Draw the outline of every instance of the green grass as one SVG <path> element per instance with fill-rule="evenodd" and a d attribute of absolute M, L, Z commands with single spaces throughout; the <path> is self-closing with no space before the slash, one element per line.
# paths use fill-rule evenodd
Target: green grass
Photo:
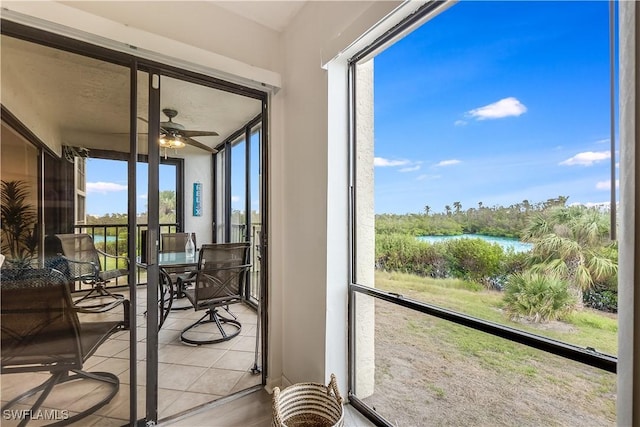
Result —
<path fill-rule="evenodd" d="M 376 342 L 381 341 L 381 350 L 392 345 L 403 354 L 414 352 L 420 357 L 443 361 L 445 366 L 450 366 L 463 376 L 486 378 L 488 389 L 498 387 L 505 390 L 525 388 L 533 395 L 555 395 L 561 404 L 573 405 L 594 416 L 602 417 L 603 425 L 615 419 L 616 375 L 553 355 L 515 342 L 417 312 L 396 307 L 388 303 L 377 303 Z M 617 316 L 588 309 L 573 314 L 564 320 L 541 325 L 512 322 L 501 310 L 502 293 L 479 288 L 459 280 L 440 280 L 399 273 L 376 272 L 377 288 L 486 320 L 584 347 L 593 347 L 600 351 L 611 354 L 617 354 Z M 445 367 L 435 373 L 425 370 L 425 385 L 433 399 L 446 401 L 450 395 L 449 390 L 438 385 L 449 384 Z M 386 365 L 381 369 L 389 379 L 394 371 L 392 366 Z M 392 382 L 401 380 L 390 379 L 386 387 L 398 386 Z M 413 374 L 420 377 L 419 370 Z"/>
<path fill-rule="evenodd" d="M 503 293 L 496 291 L 489 291 L 475 284 L 456 279 L 431 279 L 403 273 L 376 272 L 376 287 L 382 290 L 401 294 L 406 297 L 453 310 L 475 317 L 573 344 L 582 347 L 592 347 L 601 352 L 616 355 L 618 346 L 617 337 L 617 316 L 588 309 L 573 313 L 562 321 L 554 323 L 552 328 L 547 324 L 535 325 L 510 321 L 501 309 Z M 457 342 L 461 350 L 470 354 L 475 352 L 481 343 L 477 343 L 475 337 L 467 337 L 463 332 L 456 333 Z M 499 348 L 512 343 L 496 337 L 494 345 Z"/>

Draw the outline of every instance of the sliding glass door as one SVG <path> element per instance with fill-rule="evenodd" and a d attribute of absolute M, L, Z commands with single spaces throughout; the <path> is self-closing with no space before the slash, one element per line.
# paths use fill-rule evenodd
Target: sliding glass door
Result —
<path fill-rule="evenodd" d="M 101 271 L 119 271 L 99 281 L 104 293 L 94 300 L 97 313 L 78 313 L 78 322 L 114 322 L 114 328 L 91 353 L 74 355 L 83 362 L 76 368 L 104 372 L 109 379 L 104 385 L 94 379 L 65 383 L 39 406 L 50 416 L 65 419 L 76 416 L 77 425 L 93 422 L 119 424 L 156 423 L 245 389 L 263 385 L 264 328 L 259 309 L 259 263 L 267 257 L 258 235 L 265 218 L 262 172 L 264 165 L 261 115 L 265 109 L 266 93 L 140 59 L 3 21 L 2 32 L 2 225 L 2 285 L 14 279 L 19 290 L 24 272 L 61 270 L 72 302 L 95 289 L 98 282 L 72 276 L 62 253 L 60 236 L 85 236 L 101 255 L 95 267 Z M 250 241 L 252 273 L 243 283 L 242 294 L 247 297 L 227 311 L 241 327 L 239 335 L 219 343 L 196 346 L 184 344 L 183 332 L 203 315 L 169 277 L 160 257 L 162 233 L 191 232 L 198 248 L 215 242 Z M 17 365 L 8 370 L 3 335 L 2 405 L 48 377 L 51 365 L 43 361 L 41 374 Z M 52 299 L 5 296 L 3 286 L 2 322 L 5 327 L 5 313 L 30 313 L 28 307 L 4 305 Z M 20 207 L 20 233 L 11 238 L 5 211 L 10 196 L 12 204 Z M 55 357 L 55 348 L 45 346 L 42 357 Z M 232 240 L 232 225 L 240 231 Z"/>
<path fill-rule="evenodd" d="M 114 60 L 102 50 L 93 50 L 91 57 L 60 49 L 59 38 L 49 37 L 46 46 L 22 39 L 18 28 L 3 22 L 2 47 L 2 173 L 2 254 L 5 258 L 1 269 L 3 339 L 1 392 L 6 421 L 18 423 L 31 416 L 48 422 L 70 421 L 78 425 L 97 422 L 124 424 L 135 418 L 131 402 L 135 395 L 135 356 L 131 345 L 135 323 L 135 280 L 129 268 L 133 263 L 134 234 L 127 225 L 131 213 L 128 201 L 136 190 L 126 165 L 108 170 L 87 169 L 87 159 L 96 151 L 111 150 L 120 152 L 125 158 L 137 155 L 130 139 L 132 70 L 127 60 Z M 81 269 L 89 263 L 77 252 L 71 253 L 65 243 L 74 238 L 78 248 L 95 257 L 95 270 Z M 41 400 L 21 396 L 45 381 L 52 387 L 38 394 Z M 99 237 L 88 233 L 88 223 L 102 225 Z M 106 275 L 117 271 L 111 279 L 105 280 Z"/>

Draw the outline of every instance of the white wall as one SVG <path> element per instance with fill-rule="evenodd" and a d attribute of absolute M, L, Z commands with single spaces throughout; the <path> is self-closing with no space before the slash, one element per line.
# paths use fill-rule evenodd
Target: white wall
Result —
<path fill-rule="evenodd" d="M 375 212 L 374 189 L 374 59 L 365 62 L 358 64 L 356 75 L 356 90 L 355 99 L 357 147 L 354 154 L 357 167 L 357 175 L 354 183 L 356 187 L 355 202 L 357 207 L 356 218 L 356 259 L 355 263 L 356 283 L 375 288 L 375 272 L 373 267 L 375 263 Z M 357 295 L 355 300 L 356 328 L 355 333 L 356 363 L 355 394 L 361 399 L 372 395 L 375 390 L 375 299 L 369 296 Z"/>
<path fill-rule="evenodd" d="M 198 155 L 190 154 L 188 158 L 185 158 L 184 169 L 184 232 L 196 232 L 196 241 L 198 247 L 206 243 L 212 243 L 213 229 L 213 220 L 214 214 L 213 210 L 212 185 L 213 180 L 212 173 L 213 162 L 211 154 L 206 153 Z M 193 184 L 197 182 L 202 183 L 202 216 L 197 217 L 193 215 Z"/>
<path fill-rule="evenodd" d="M 285 65 L 283 71 L 283 88 L 273 99 L 282 99 L 281 111 L 274 108 L 273 115 L 281 116 L 284 122 L 282 135 L 272 134 L 272 141 L 277 150 L 282 150 L 282 158 L 273 158 L 273 170 L 282 170 L 281 181 L 272 180 L 274 204 L 281 207 L 282 230 L 273 230 L 272 239 L 282 238 L 281 254 L 272 249 L 271 257 L 282 259 L 282 277 L 273 277 L 282 287 L 282 319 L 282 373 L 284 384 L 303 381 L 327 382 L 331 372 L 335 373 L 344 391 L 347 378 L 347 326 L 348 242 L 347 213 L 348 191 L 347 158 L 348 150 L 346 61 L 343 57 L 328 65 L 329 72 L 321 68 L 325 61 L 352 44 L 356 38 L 345 36 L 350 28 L 370 28 L 397 6 L 398 2 L 309 2 L 299 13 L 284 34 Z M 284 148 L 276 147 L 284 140 Z M 278 375 L 272 369 L 270 375 Z"/>
<path fill-rule="evenodd" d="M 28 88 L 29 85 L 24 84 L 20 71 L 11 61 L 2 61 L 1 67 L 2 83 L 2 101 L 3 105 L 10 105 L 12 114 L 43 141 L 45 141 L 51 149 L 59 155 L 62 155 L 62 140 L 59 127 L 55 126 L 50 113 L 42 108 L 38 100 L 38 93 L 24 93 Z"/>

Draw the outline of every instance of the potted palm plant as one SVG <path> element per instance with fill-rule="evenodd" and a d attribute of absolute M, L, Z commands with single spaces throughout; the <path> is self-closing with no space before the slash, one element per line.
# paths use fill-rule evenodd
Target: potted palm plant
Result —
<path fill-rule="evenodd" d="M 2 201 L 0 222 L 1 236 L 1 251 L 6 257 L 5 266 L 11 268 L 29 268 L 36 256 L 38 243 L 37 228 L 37 210 L 27 201 L 30 194 L 28 182 L 19 180 L 9 181 L 2 180 L 1 185 L 1 201 Z"/>

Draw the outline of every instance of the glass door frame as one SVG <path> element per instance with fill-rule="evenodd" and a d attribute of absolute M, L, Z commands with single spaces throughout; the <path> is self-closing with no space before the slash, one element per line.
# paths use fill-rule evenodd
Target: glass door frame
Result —
<path fill-rule="evenodd" d="M 130 68 L 130 131 L 127 176 L 128 180 L 128 226 L 135 231 L 137 206 L 136 201 L 136 165 L 138 158 L 138 127 L 137 108 L 138 72 L 149 72 L 149 141 L 159 137 L 160 110 L 159 85 L 155 86 L 153 76 L 167 76 L 253 98 L 262 101 L 262 117 L 266 118 L 268 96 L 266 92 L 191 71 L 145 59 L 56 33 L 0 18 L 0 33 L 4 35 Z M 136 325 L 137 313 L 136 288 L 136 268 L 129 271 L 130 311 L 130 338 L 129 342 L 130 378 L 129 426 L 156 424 L 158 420 L 157 393 L 158 369 L 157 361 L 158 339 L 157 327 L 158 317 L 157 309 L 151 301 L 157 301 L 157 286 L 148 286 L 147 305 L 147 327 L 146 416 L 144 420 L 137 420 L 137 346 Z M 149 176 L 148 189 L 149 229 L 157 230 L 159 225 L 158 196 L 160 154 L 159 149 L 149 153 Z M 262 192 L 263 196 L 263 236 L 261 247 L 263 269 L 261 295 L 264 308 L 266 303 L 267 215 L 267 151 L 266 124 L 263 120 Z M 266 370 L 263 365 L 266 358 L 266 309 L 261 312 L 262 359 L 262 385 L 266 380 Z M 150 264 L 154 264 L 148 271 L 148 283 L 157 283 L 159 274 L 157 265 L 152 258 Z M 136 254 L 136 233 L 128 233 L 127 247 L 130 254 Z M 44 144 L 41 148 L 49 154 L 54 153 Z M 158 238 L 151 233 L 148 237 L 148 243 Z M 154 243 L 155 249 L 149 255 L 157 257 L 158 249 Z"/>

